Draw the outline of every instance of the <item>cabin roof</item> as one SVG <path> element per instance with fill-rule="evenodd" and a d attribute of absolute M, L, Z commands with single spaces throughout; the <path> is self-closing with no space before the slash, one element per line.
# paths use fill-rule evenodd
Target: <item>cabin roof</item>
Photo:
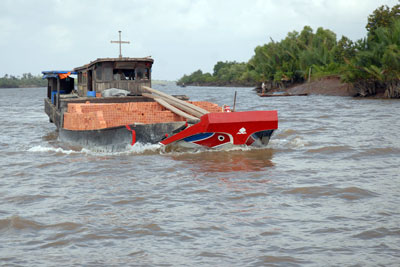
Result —
<path fill-rule="evenodd" d="M 104 62 L 144 62 L 153 63 L 154 61 L 151 57 L 137 58 L 121 57 L 123 58 L 99 58 L 89 63 L 79 67 L 74 68 L 74 71 L 78 71 L 90 68 L 92 66 L 97 63 Z"/>
<path fill-rule="evenodd" d="M 70 70 L 52 70 L 50 71 L 42 71 L 43 77 L 42 77 L 43 79 L 50 78 L 57 78 L 59 74 L 77 74 L 77 72 Z"/>

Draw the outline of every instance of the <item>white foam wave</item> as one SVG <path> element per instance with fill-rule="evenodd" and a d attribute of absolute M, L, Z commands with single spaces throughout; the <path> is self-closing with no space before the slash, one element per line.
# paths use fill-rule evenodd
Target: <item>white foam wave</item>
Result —
<path fill-rule="evenodd" d="M 135 154 L 156 153 L 161 151 L 162 145 L 158 144 L 150 144 L 136 143 L 132 146 L 128 144 L 128 145 L 123 149 L 119 151 L 112 151 L 106 147 L 104 148 L 100 147 L 92 148 L 82 148 L 81 152 L 90 155 L 100 155 L 104 156 L 111 155 L 124 155 Z"/>
<path fill-rule="evenodd" d="M 296 137 L 289 139 L 285 138 L 279 139 L 271 139 L 270 142 L 271 147 L 282 148 L 286 148 L 295 149 L 302 148 L 308 145 L 309 145 L 309 143 L 301 137 L 297 136 Z"/>
<path fill-rule="evenodd" d="M 155 152 L 159 151 L 163 146 L 164 145 L 158 144 L 149 144 L 135 143 L 133 146 L 129 145 L 128 146 L 130 152 L 140 153 L 149 152 L 147 151 Z"/>
<path fill-rule="evenodd" d="M 216 148 L 208 148 L 200 146 L 196 147 L 184 147 L 169 145 L 170 146 L 162 147 L 159 153 L 164 154 L 176 155 L 178 156 L 187 154 L 194 155 L 194 154 L 209 153 L 231 152 L 242 151 L 244 152 L 254 150 L 265 149 L 265 147 L 259 147 L 240 145 L 229 145 L 223 146 Z"/>
<path fill-rule="evenodd" d="M 28 152 L 36 152 L 40 153 L 51 152 L 67 154 L 80 153 L 80 151 L 69 150 L 58 147 L 59 148 L 53 147 L 49 147 L 38 145 L 39 146 L 35 146 L 29 149 L 28 148 Z"/>
<path fill-rule="evenodd" d="M 98 155 L 102 156 L 113 155 L 122 155 L 137 154 L 152 153 L 156 153 L 160 151 L 162 146 L 159 144 L 148 144 L 136 143 L 132 146 L 128 144 L 125 148 L 120 151 L 113 151 L 109 148 L 105 147 L 85 148 L 82 148 L 79 150 L 68 149 L 60 147 L 56 147 L 44 146 L 40 145 L 29 148 L 27 152 L 40 153 L 50 153 L 48 152 L 67 154 L 67 155 L 74 154 Z"/>
<path fill-rule="evenodd" d="M 83 154 L 93 156 L 110 156 L 142 154 L 177 154 L 175 155 L 184 154 L 196 154 L 206 152 L 236 151 L 247 151 L 260 149 L 258 147 L 240 146 L 229 146 L 219 149 L 207 149 L 202 147 L 189 149 L 176 148 L 172 147 L 167 148 L 167 147 L 160 144 L 150 144 L 136 143 L 132 146 L 128 144 L 124 149 L 118 151 L 114 151 L 107 147 L 79 148 L 71 149 L 59 147 L 55 147 L 38 145 L 28 149 L 28 152 L 39 153 L 60 153 L 68 155 L 73 154 Z"/>
<path fill-rule="evenodd" d="M 290 141 L 289 144 L 294 147 L 297 148 L 301 148 L 307 145 L 309 143 L 300 137 L 296 137 Z"/>

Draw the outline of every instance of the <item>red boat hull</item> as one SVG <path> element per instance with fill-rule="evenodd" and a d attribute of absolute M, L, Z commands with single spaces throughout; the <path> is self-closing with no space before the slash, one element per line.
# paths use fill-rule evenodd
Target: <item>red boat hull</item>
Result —
<path fill-rule="evenodd" d="M 162 144 L 167 145 L 176 142 L 186 141 L 198 145 L 212 148 L 228 144 L 235 145 L 251 145 L 260 138 L 268 135 L 268 140 L 273 130 L 278 129 L 278 119 L 277 110 L 271 111 L 251 111 L 237 112 L 215 113 L 209 113 L 201 117 L 200 122 L 192 126 L 187 128 L 176 134 L 160 142 Z"/>

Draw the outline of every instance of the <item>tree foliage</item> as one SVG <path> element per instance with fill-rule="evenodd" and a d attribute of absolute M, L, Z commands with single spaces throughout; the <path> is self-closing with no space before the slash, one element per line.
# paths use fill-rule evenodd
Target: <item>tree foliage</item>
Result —
<path fill-rule="evenodd" d="M 199 71 L 183 76 L 177 83 L 202 85 L 202 84 L 225 85 L 235 84 L 240 85 L 252 85 L 263 82 L 267 83 L 269 88 L 305 82 L 311 78 L 318 78 L 326 76 L 339 76 L 346 82 L 353 83 L 358 90 L 360 95 L 373 95 L 383 90 L 387 97 L 400 97 L 400 4 L 391 8 L 384 6 L 378 7 L 368 18 L 368 22 L 366 26 L 368 33 L 366 37 L 354 42 L 343 35 L 338 41 L 336 34 L 330 30 L 320 27 L 314 32 L 310 26 L 304 26 L 301 32 L 289 32 L 285 38 L 278 42 L 271 39 L 268 43 L 256 47 L 253 56 L 247 63 L 229 62 L 216 62 L 212 74 Z"/>
<path fill-rule="evenodd" d="M 396 18 L 388 27 L 379 27 L 372 31 L 366 38 L 359 42 L 358 51 L 354 59 L 348 64 L 348 68 L 344 76 L 344 80 L 348 82 L 352 82 L 357 88 L 360 94 L 364 96 L 373 95 L 382 90 L 387 98 L 396 98 L 400 97 L 400 19 Z M 373 38 L 369 37 L 373 34 Z"/>
<path fill-rule="evenodd" d="M 47 86 L 47 81 L 42 79 L 40 75 L 35 76 L 30 73 L 25 73 L 21 76 L 22 77 L 5 74 L 1 79 L 0 77 L 0 88 L 11 88 L 30 87 L 43 87 Z"/>
<path fill-rule="evenodd" d="M 400 5 L 396 5 L 391 8 L 386 5 L 384 5 L 373 11 L 373 12 L 368 18 L 368 22 L 366 26 L 366 28 L 369 33 L 369 34 L 373 34 L 376 29 L 383 27 L 390 27 L 393 22 L 395 20 L 400 18 Z"/>
<path fill-rule="evenodd" d="M 196 71 L 189 75 L 184 75 L 178 82 L 178 84 L 188 84 L 203 85 L 207 84 L 218 85 L 253 85 L 260 82 L 267 82 L 274 86 L 278 86 L 286 84 L 302 82 L 307 79 L 311 68 L 316 72 L 335 74 L 339 73 L 339 62 L 344 62 L 346 58 L 354 57 L 354 45 L 347 37 L 342 37 L 338 46 L 335 33 L 327 29 L 320 28 L 314 33 L 311 27 L 305 26 L 300 33 L 294 31 L 287 34 L 286 38 L 279 42 L 272 40 L 268 43 L 261 46 L 257 46 L 254 51 L 254 56 L 246 63 L 230 62 L 228 61 L 224 62 L 220 61 L 215 64 L 212 74 L 208 73 L 202 73 L 201 70 Z"/>
<path fill-rule="evenodd" d="M 254 70 L 257 74 L 258 82 L 262 81 L 271 82 L 278 84 L 285 82 L 295 83 L 302 82 L 307 79 L 311 69 L 320 70 L 328 70 L 338 73 L 335 59 L 335 55 L 343 61 L 345 56 L 350 56 L 352 53 L 346 50 L 352 50 L 351 43 L 341 47 L 342 51 L 338 51 L 336 38 L 336 34 L 327 29 L 320 28 L 314 33 L 311 27 L 305 26 L 300 33 L 295 31 L 288 33 L 287 37 L 280 42 L 271 41 L 270 43 L 260 46 L 255 49 L 255 54 L 249 61 L 249 69 Z M 342 40 L 349 40 L 343 36 Z"/>
<path fill-rule="evenodd" d="M 224 85 L 250 85 L 253 83 L 254 79 L 251 78 L 247 72 L 247 63 L 229 62 L 228 61 L 224 62 L 221 61 L 216 63 L 213 70 L 213 74 L 208 73 L 204 73 L 200 70 L 198 70 L 189 75 L 185 75 L 176 83 L 181 84 L 208 85 L 215 85 L 219 86 Z"/>

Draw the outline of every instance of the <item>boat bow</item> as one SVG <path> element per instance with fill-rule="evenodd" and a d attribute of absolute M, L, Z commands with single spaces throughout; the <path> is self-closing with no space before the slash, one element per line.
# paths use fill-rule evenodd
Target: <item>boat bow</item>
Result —
<path fill-rule="evenodd" d="M 274 130 L 278 128 L 278 117 L 276 109 L 271 111 L 251 111 L 237 112 L 215 113 L 209 113 L 202 116 L 199 123 L 193 125 L 174 135 L 167 138 L 160 142 L 162 145 L 167 145 L 180 140 L 186 139 L 195 135 L 207 133 L 220 133 L 230 135 L 230 142 L 234 145 L 245 145 L 251 135 L 263 131 Z M 213 147 L 218 146 L 217 142 L 215 145 L 211 144 L 206 146 Z M 224 137 L 225 143 L 227 142 Z"/>

